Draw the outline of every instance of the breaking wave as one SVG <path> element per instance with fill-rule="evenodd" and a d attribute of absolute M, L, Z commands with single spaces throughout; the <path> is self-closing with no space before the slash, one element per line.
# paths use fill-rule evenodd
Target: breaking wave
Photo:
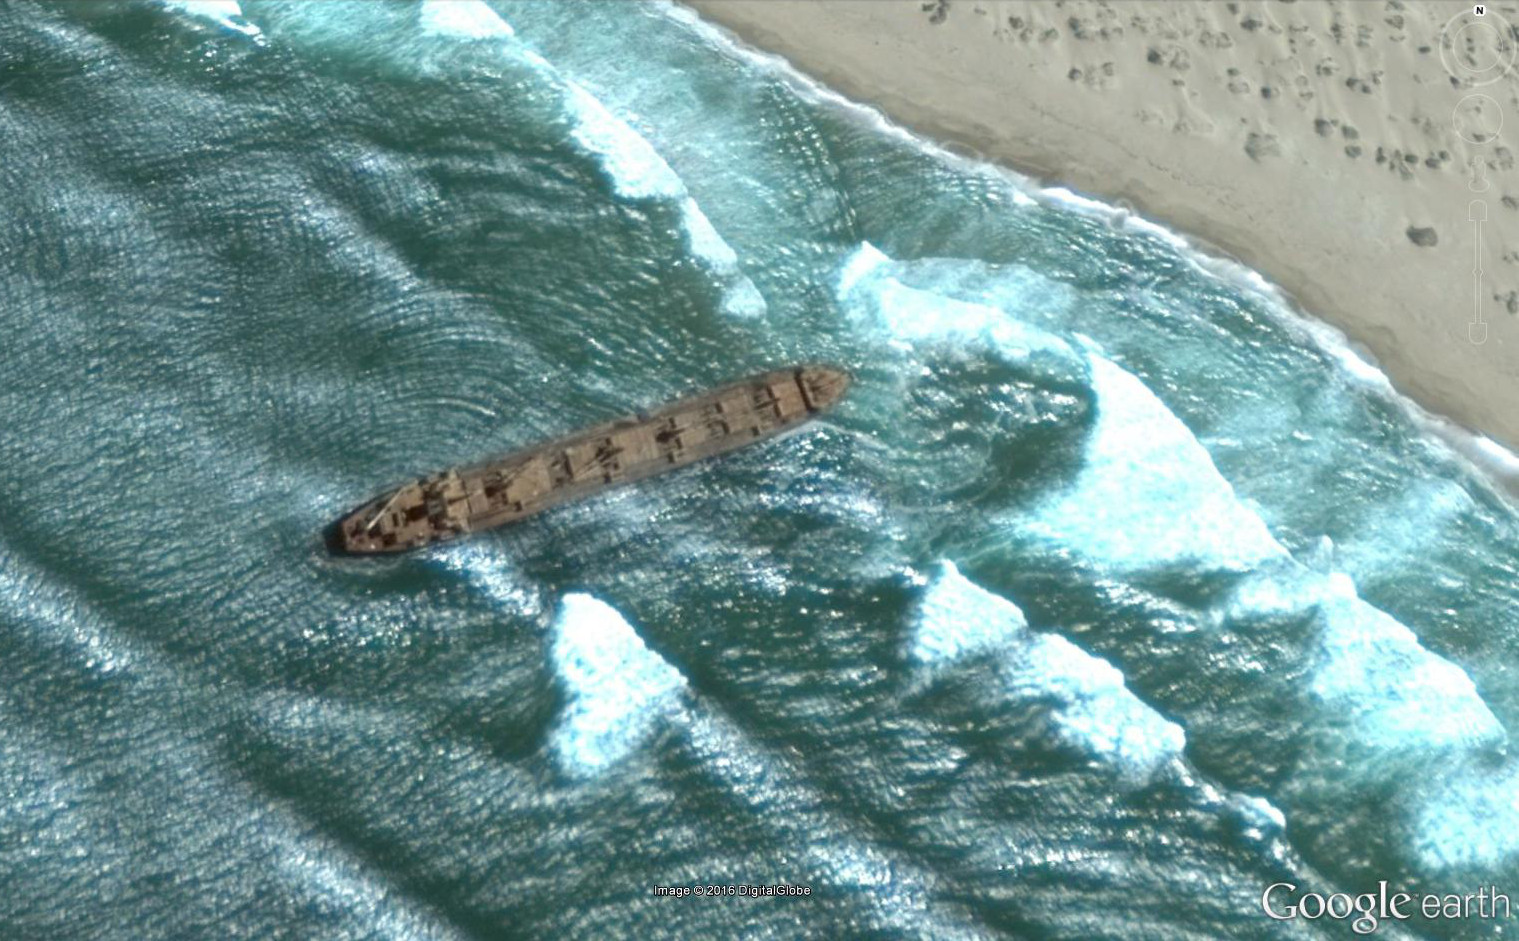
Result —
<path fill-rule="evenodd" d="M 1296 618 L 1316 625 L 1317 640 L 1308 653 L 1309 728 L 1316 730 L 1322 748 L 1279 793 L 1288 807 L 1323 812 L 1324 803 L 1362 798 L 1306 794 L 1299 785 L 1351 759 L 1363 776 L 1353 795 L 1394 788 L 1403 799 L 1364 810 L 1393 830 L 1408 826 L 1417 785 L 1407 777 L 1408 762 L 1472 757 L 1506 741 L 1506 733 L 1462 668 L 1426 649 L 1405 625 L 1360 598 L 1348 574 L 1296 562 L 1258 514 L 1236 494 L 1192 432 L 1146 385 L 1081 336 L 1067 340 L 1019 322 L 1007 310 L 907 286 L 894 273 L 898 264 L 867 243 L 842 263 L 837 285 L 840 305 L 853 322 L 912 352 L 935 344 L 991 352 L 1012 364 L 1060 363 L 1046 375 L 1088 383 L 1096 418 L 1084 431 L 1080 463 L 1069 483 L 1057 483 L 1024 510 L 1003 514 L 1008 528 L 1053 553 L 1071 553 L 1123 579 L 1208 571 L 1235 578 L 1238 584 L 1196 623 L 1206 630 L 1268 618 Z M 1016 605 L 971 583 L 947 564 L 934 579 L 921 608 L 909 655 L 917 662 L 948 661 L 974 651 L 1001 650 L 1007 670 L 1009 692 L 1054 693 L 1065 700 L 1054 719 L 1067 738 L 1145 775 L 1181 752 L 1182 730 L 1131 696 L 1117 670 L 1060 639 L 1032 632 Z M 1050 292 L 1024 286 L 1007 289 L 1007 297 L 1048 296 Z M 1291 688 L 1271 692 L 1279 700 L 1297 699 Z M 1433 858 L 1424 842 L 1418 857 Z"/>
<path fill-rule="evenodd" d="M 551 743 L 564 769 L 573 773 L 597 773 L 625 758 L 677 707 L 687 684 L 679 671 L 649 649 L 632 625 L 615 608 L 589 595 L 576 593 L 563 597 L 551 628 L 553 668 L 563 685 L 566 702 Z"/>
<path fill-rule="evenodd" d="M 245 18 L 238 0 L 162 0 L 165 7 L 200 19 L 207 20 L 234 32 L 253 38 L 261 37 L 260 29 Z"/>
<path fill-rule="evenodd" d="M 1186 744 L 1184 730 L 1135 697 L 1125 686 L 1123 675 L 1107 661 L 1089 654 L 1059 635 L 1030 631 L 1022 611 L 1010 601 L 984 589 L 965 578 L 951 562 L 944 561 L 919 602 L 908 655 L 920 665 L 938 670 L 965 656 L 981 652 L 994 656 L 1000 668 L 1001 695 L 1020 701 L 1050 705 L 1052 721 L 1060 740 L 1118 768 L 1124 775 L 1143 781 L 1181 755 Z"/>
<path fill-rule="evenodd" d="M 587 151 L 597 157 L 618 194 L 629 199 L 659 199 L 678 206 L 689 250 L 716 275 L 729 282 L 723 308 L 730 315 L 750 317 L 764 313 L 765 302 L 751 281 L 740 271 L 737 254 L 722 238 L 688 192 L 678 175 L 645 139 L 576 82 L 563 79 L 567 94 L 567 107 L 575 125 L 573 136 Z"/>
<path fill-rule="evenodd" d="M 420 7 L 420 20 L 423 31 L 429 34 L 464 38 L 481 39 L 511 38 L 515 34 L 511 27 L 482 0 L 422 0 Z"/>
<path fill-rule="evenodd" d="M 1029 533 L 1072 548 L 1121 570 L 1190 565 L 1240 570 L 1286 556 L 1286 551 L 1271 535 L 1260 518 L 1241 503 L 1196 438 L 1141 381 L 1100 354 L 1087 353 L 1097 414 L 1076 479 L 1037 509 L 1024 525 Z"/>

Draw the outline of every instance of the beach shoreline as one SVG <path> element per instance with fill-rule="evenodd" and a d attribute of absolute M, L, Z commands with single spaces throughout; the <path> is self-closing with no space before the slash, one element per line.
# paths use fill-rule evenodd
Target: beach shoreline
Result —
<path fill-rule="evenodd" d="M 958 152 L 1119 207 L 1180 233 L 1199 250 L 1258 271 L 1291 307 L 1338 330 L 1420 408 L 1500 447 L 1486 454 L 1448 427 L 1442 435 L 1511 494 L 1519 493 L 1519 472 L 1501 453 L 1519 446 L 1519 251 L 1509 250 L 1519 226 L 1519 170 L 1501 135 L 1504 110 L 1519 114 L 1519 79 L 1502 58 L 1514 50 L 1496 31 L 1489 51 L 1478 42 L 1493 24 L 1519 23 L 1519 7 L 1491 5 L 1488 21 L 1472 21 L 1469 4 L 1290 2 L 1195 3 L 1142 0 L 1119 4 L 1089 0 L 820 0 L 685 0 L 685 5 L 747 44 L 774 54 L 847 99 L 874 107 L 900 126 Z"/>

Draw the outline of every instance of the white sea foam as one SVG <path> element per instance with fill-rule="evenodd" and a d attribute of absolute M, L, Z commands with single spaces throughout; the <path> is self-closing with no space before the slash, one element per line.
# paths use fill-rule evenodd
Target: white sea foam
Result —
<path fill-rule="evenodd" d="M 1186 744 L 1183 730 L 1134 696 L 1126 687 L 1122 673 L 1105 660 L 1089 654 L 1059 635 L 1030 631 L 1022 611 L 1010 601 L 984 589 L 964 577 L 951 562 L 944 561 L 919 603 L 909 646 L 909 656 L 920 665 L 938 668 L 971 653 L 991 652 L 999 659 L 1006 694 L 1020 700 L 1053 703 L 1051 717 L 1062 741 L 1109 762 L 1131 777 L 1146 778 L 1181 754 Z"/>
<path fill-rule="evenodd" d="M 1110 762 L 1129 775 L 1147 777 L 1184 752 L 1186 738 L 1181 726 L 1167 720 L 1128 691 L 1121 672 L 1103 659 L 1092 656 L 1059 635 L 1036 635 L 1009 664 L 1014 668 L 1009 677 L 1012 693 L 1039 700 L 1053 693 L 1061 703 L 1053 715 L 1064 740 Z"/>
<path fill-rule="evenodd" d="M 678 203 L 688 250 L 712 272 L 728 282 L 724 311 L 735 316 L 759 316 L 766 306 L 756 287 L 740 270 L 737 253 L 723 239 L 689 193 L 680 177 L 644 137 L 576 82 L 562 78 L 566 91 L 566 107 L 574 123 L 572 138 L 597 158 L 617 194 L 628 199 L 657 199 Z"/>
<path fill-rule="evenodd" d="M 261 30 L 243 17 L 240 5 L 236 0 L 161 0 L 166 7 L 195 17 L 212 21 L 225 28 L 250 37 L 261 37 Z"/>
<path fill-rule="evenodd" d="M 1022 610 L 1009 600 L 980 588 L 962 575 L 952 562 L 943 561 L 918 605 L 908 653 L 911 660 L 925 666 L 948 663 L 970 654 L 1007 648 L 1027 633 L 1027 622 Z"/>
<path fill-rule="evenodd" d="M 536 615 L 543 610 L 544 604 L 541 593 L 516 572 L 509 557 L 492 551 L 478 544 L 448 546 L 439 557 L 444 565 L 465 575 L 495 601 L 509 610 L 526 615 Z"/>
<path fill-rule="evenodd" d="M 683 224 L 689 240 L 689 246 L 693 254 L 706 261 L 716 270 L 726 273 L 732 273 L 738 271 L 738 258 L 736 253 L 721 237 L 694 200 L 688 197 L 681 204 Z"/>
<path fill-rule="evenodd" d="M 764 313 L 767 304 L 754 284 L 741 270 L 737 253 L 721 236 L 689 192 L 678 174 L 645 138 L 582 85 L 564 75 L 542 55 L 514 40 L 506 46 L 512 56 L 530 65 L 562 92 L 571 138 L 596 160 L 618 196 L 631 200 L 657 200 L 672 203 L 678 211 L 688 252 L 723 285 L 723 312 L 737 317 L 753 317 Z M 429 34 L 468 39 L 513 39 L 515 30 L 481 0 L 424 0 L 420 14 L 421 28 Z"/>
<path fill-rule="evenodd" d="M 566 104 L 575 124 L 571 135 L 583 148 L 597 157 L 619 195 L 632 199 L 684 199 L 687 195 L 685 185 L 669 165 L 642 136 L 613 114 L 597 99 L 576 82 L 565 79 Z"/>
<path fill-rule="evenodd" d="M 1486 472 L 1495 480 L 1499 482 L 1509 495 L 1519 494 L 1519 455 L 1485 436 L 1471 434 L 1461 427 L 1432 415 L 1425 414 L 1424 418 L 1427 425 L 1455 451 Z"/>
<path fill-rule="evenodd" d="M 1458 666 L 1424 648 L 1405 625 L 1360 598 L 1350 577 L 1342 572 L 1320 573 L 1291 562 L 1268 568 L 1240 583 L 1223 612 L 1226 617 L 1312 613 L 1321 627 L 1308 688 L 1318 702 L 1318 722 L 1344 729 L 1348 747 L 1385 753 L 1432 754 L 1485 747 L 1505 740 L 1506 732 L 1479 695 L 1470 677 Z"/>
<path fill-rule="evenodd" d="M 1021 525 L 1032 534 L 1057 541 L 1118 568 L 1137 569 L 1196 561 L 1209 566 L 1242 569 L 1287 554 L 1257 514 L 1244 505 L 1213 465 L 1211 457 L 1184 424 L 1138 379 L 1096 351 L 1093 343 L 1080 355 L 1069 343 L 1045 331 L 1024 324 L 997 307 L 958 300 L 903 284 L 895 275 L 892 259 L 865 242 L 841 266 L 836 286 L 841 305 L 905 347 L 936 342 L 991 349 L 1013 362 L 1026 362 L 1038 353 L 1052 354 L 1067 361 L 1086 361 L 1097 400 L 1097 420 L 1089 435 L 1083 466 L 1072 484 L 1037 508 Z"/>
<path fill-rule="evenodd" d="M 1500 470 L 1510 479 L 1519 480 L 1519 455 L 1505 448 L 1487 436 L 1476 436 L 1471 447 L 1496 469 Z"/>
<path fill-rule="evenodd" d="M 566 705 L 551 739 L 553 748 L 562 766 L 571 773 L 599 773 L 619 761 L 651 734 L 659 721 L 669 718 L 678 708 L 686 683 L 680 672 L 647 647 L 632 625 L 613 607 L 587 594 L 574 593 L 564 596 L 552 626 L 552 665 L 564 688 Z"/>
<path fill-rule="evenodd" d="M 1426 650 L 1406 626 L 1359 598 L 1348 576 L 1336 573 L 1319 583 L 1325 587 L 1316 600 L 1324 623 L 1317 664 L 1309 685 L 1313 694 L 1323 700 L 1331 713 L 1353 726 L 1357 743 L 1384 751 L 1418 750 L 1422 751 L 1483 746 L 1505 740 L 1505 731 L 1480 697 L 1473 682 L 1460 667 Z"/>
<path fill-rule="evenodd" d="M 997 307 L 964 301 L 905 285 L 893 273 L 893 260 L 866 241 L 843 263 L 835 286 L 840 303 L 855 316 L 887 334 L 894 343 L 907 347 L 929 343 L 948 343 L 964 347 L 988 349 L 1011 362 L 1024 363 L 1039 352 L 1054 353 L 1066 358 L 1074 358 L 1074 352 L 1068 344 L 1048 332 L 1026 325 Z"/>
<path fill-rule="evenodd" d="M 1280 809 L 1264 798 L 1250 795 L 1242 795 L 1236 800 L 1236 805 L 1251 827 L 1260 832 L 1271 830 L 1280 831 L 1285 830 L 1286 822 L 1285 816 Z"/>
<path fill-rule="evenodd" d="M 723 300 L 723 313 L 740 318 L 756 318 L 766 313 L 768 305 L 758 288 L 749 277 L 745 276 L 735 280 L 728 288 Z"/>
<path fill-rule="evenodd" d="M 686 234 L 688 250 L 714 273 L 723 277 L 729 281 L 724 298 L 724 313 L 737 317 L 757 317 L 765 313 L 767 306 L 762 296 L 751 280 L 742 274 L 737 254 L 721 237 L 694 199 L 688 196 L 681 201 L 682 228 Z"/>
<path fill-rule="evenodd" d="M 1413 819 L 1407 846 L 1426 870 L 1439 871 L 1472 866 L 1488 868 L 1511 863 L 1519 858 L 1519 767 L 1510 761 L 1504 768 L 1493 771 L 1474 771 L 1460 765 L 1450 773 L 1436 776 L 1434 784 L 1424 792 L 1421 804 Z"/>
<path fill-rule="evenodd" d="M 849 295 L 861 281 L 890 265 L 891 259 L 869 242 L 862 242 L 858 248 L 849 256 L 841 267 L 837 283 L 837 293 L 841 299 Z"/>
<path fill-rule="evenodd" d="M 422 0 L 419 14 L 423 31 L 430 34 L 479 39 L 506 38 L 514 35 L 512 28 L 492 9 L 482 0 Z"/>
<path fill-rule="evenodd" d="M 1098 415 L 1088 438 L 1083 464 L 1072 483 L 1041 505 L 1021 524 L 1028 532 L 1074 548 L 1088 556 L 1124 570 L 1184 564 L 1245 570 L 1268 560 L 1286 557 L 1286 551 L 1272 536 L 1258 515 L 1242 504 L 1193 434 L 1141 381 L 1100 354 L 1087 353 Z"/>
<path fill-rule="evenodd" d="M 1422 565 L 1427 552 L 1451 536 L 1450 526 L 1456 519 L 1476 508 L 1473 499 L 1461 484 L 1452 479 L 1430 479 L 1416 482 L 1390 506 L 1380 508 L 1374 519 L 1368 520 L 1350 534 L 1338 548 L 1337 557 L 1348 572 L 1362 580 L 1387 566 L 1403 567 L 1411 563 Z"/>

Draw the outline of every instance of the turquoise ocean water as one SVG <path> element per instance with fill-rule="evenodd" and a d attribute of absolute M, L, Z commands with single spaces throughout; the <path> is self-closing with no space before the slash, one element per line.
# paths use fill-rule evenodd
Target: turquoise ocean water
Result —
<path fill-rule="evenodd" d="M 0 15 L 0 938 L 1223 938 L 1351 936 L 1344 922 L 1266 919 L 1260 892 L 1280 880 L 1325 893 L 1392 885 L 1420 892 L 1519 891 L 1519 761 L 1506 746 L 1519 710 L 1519 516 L 1399 402 L 1379 374 L 1252 286 L 1150 227 L 921 144 L 667 6 L 626 3 L 246 3 L 5 5 Z M 381 561 L 328 558 L 319 531 L 353 504 L 409 476 L 509 449 L 754 371 L 808 359 L 844 364 L 857 383 L 836 414 L 784 439 L 436 552 Z M 1499 922 L 1474 918 L 1382 926 L 1379 937 L 1499 938 Z M 669 898 L 657 885 L 806 885 L 808 897 Z"/>

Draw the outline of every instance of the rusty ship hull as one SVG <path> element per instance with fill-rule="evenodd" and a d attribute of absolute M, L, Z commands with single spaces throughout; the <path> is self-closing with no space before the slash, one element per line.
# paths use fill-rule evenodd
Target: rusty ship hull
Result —
<path fill-rule="evenodd" d="M 848 374 L 830 366 L 805 365 L 757 375 L 670 403 L 660 408 L 602 424 L 475 465 L 442 471 L 407 483 L 363 504 L 333 525 L 326 534 L 330 549 L 343 555 L 405 552 L 507 524 L 556 506 L 736 450 L 797 427 L 839 400 L 850 382 Z"/>

